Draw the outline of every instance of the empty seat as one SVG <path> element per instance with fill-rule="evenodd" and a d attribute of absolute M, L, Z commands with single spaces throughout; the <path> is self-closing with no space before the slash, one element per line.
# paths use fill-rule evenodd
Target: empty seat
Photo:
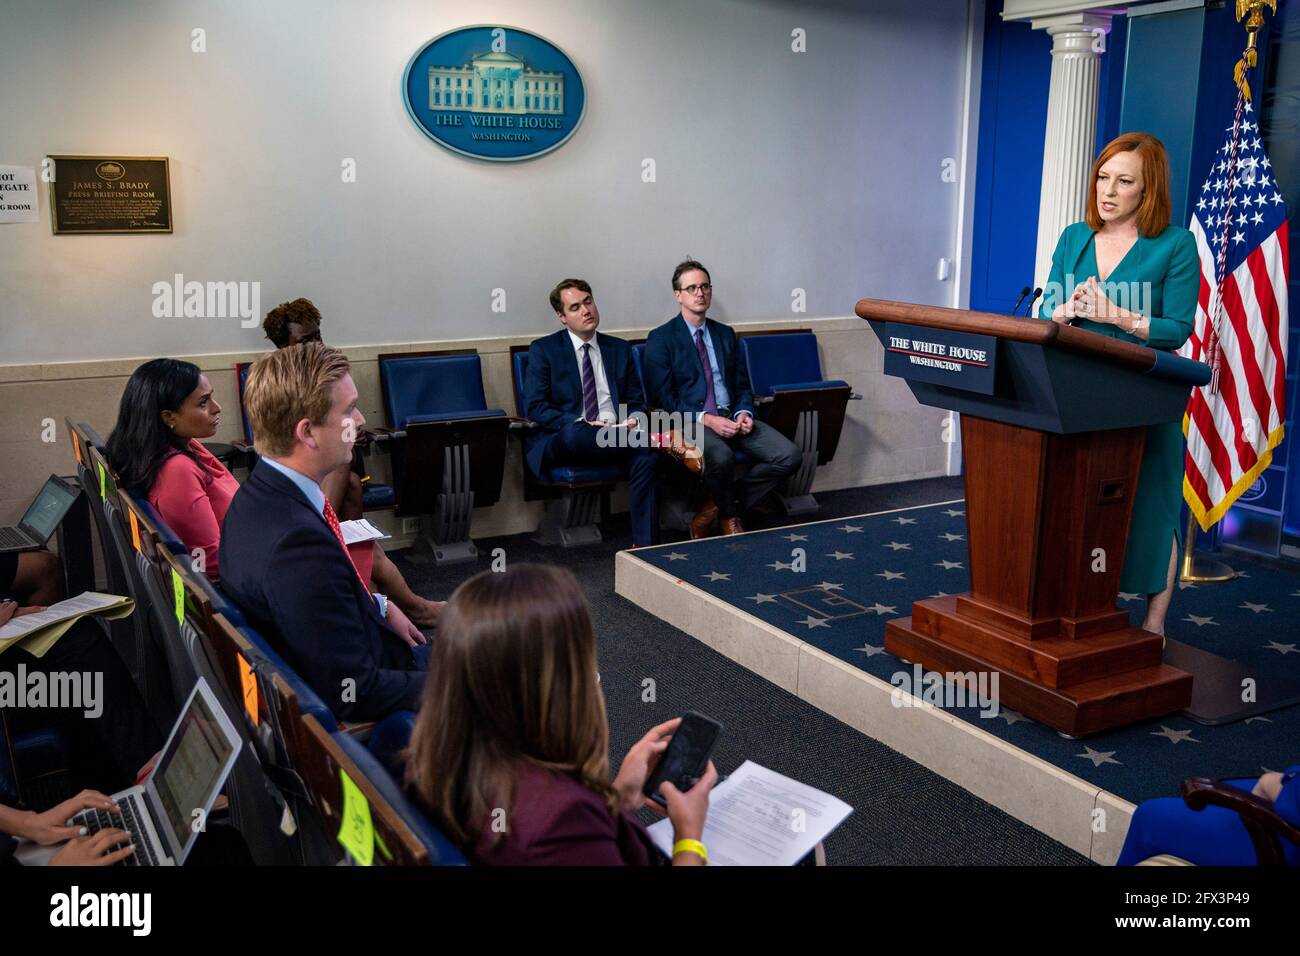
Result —
<path fill-rule="evenodd" d="M 786 480 L 779 493 L 787 514 L 800 514 L 818 510 L 819 506 L 810 492 L 816 467 L 832 460 L 842 429 L 847 403 L 853 395 L 847 382 L 823 379 L 816 337 L 812 332 L 801 331 L 785 333 L 756 333 L 740 336 L 741 360 L 746 363 L 758 413 L 763 420 L 796 443 L 803 455 L 800 468 Z"/>
<path fill-rule="evenodd" d="M 474 560 L 478 552 L 469 535 L 473 508 L 490 506 L 499 500 L 509 420 L 504 410 L 488 408 L 484 392 L 480 357 L 473 352 L 381 354 L 378 358 L 384 405 L 392 432 L 397 514 L 418 515 L 423 519 L 417 551 L 429 554 L 437 564 Z"/>

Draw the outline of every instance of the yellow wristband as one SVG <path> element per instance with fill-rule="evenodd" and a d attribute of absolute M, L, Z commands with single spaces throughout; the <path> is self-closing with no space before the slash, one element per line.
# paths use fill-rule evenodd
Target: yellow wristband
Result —
<path fill-rule="evenodd" d="M 700 841 L 692 839 L 682 839 L 674 842 L 672 854 L 674 857 L 680 853 L 687 852 L 694 853 L 701 857 L 706 864 L 708 860 L 707 848 Z"/>

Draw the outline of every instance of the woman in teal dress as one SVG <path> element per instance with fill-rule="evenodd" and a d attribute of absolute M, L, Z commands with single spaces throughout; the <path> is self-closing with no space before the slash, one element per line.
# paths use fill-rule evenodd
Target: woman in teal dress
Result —
<path fill-rule="evenodd" d="M 1159 140 L 1143 132 L 1120 135 L 1104 148 L 1092 168 L 1086 218 L 1065 228 L 1054 251 L 1040 317 L 1074 325 L 1096 333 L 1167 351 L 1179 349 L 1193 331 L 1200 277 L 1199 257 L 1193 235 L 1187 230 L 1170 224 L 1169 172 L 1166 152 Z M 1143 629 L 1163 635 L 1179 552 L 1184 446 L 1180 421 L 1148 428 L 1120 586 L 1121 591 L 1147 594 L 1148 600 Z"/>

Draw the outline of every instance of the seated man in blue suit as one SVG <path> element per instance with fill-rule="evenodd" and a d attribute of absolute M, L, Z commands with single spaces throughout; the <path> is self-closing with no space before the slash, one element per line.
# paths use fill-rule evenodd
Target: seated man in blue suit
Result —
<path fill-rule="evenodd" d="M 525 456 L 535 475 L 555 466 L 620 464 L 628 474 L 634 548 L 654 544 L 657 537 L 657 456 L 648 446 L 648 433 L 637 435 L 638 423 L 632 416 L 646 413 L 642 386 L 627 341 L 597 333 L 600 317 L 589 283 L 579 278 L 566 278 L 550 293 L 550 303 L 563 328 L 530 344 L 524 390 L 525 415 L 540 427 L 526 439 Z"/>
<path fill-rule="evenodd" d="M 671 282 L 681 312 L 649 334 L 644 355 L 644 372 L 649 404 L 664 411 L 697 417 L 704 458 L 704 480 L 711 493 L 689 525 L 692 539 L 707 537 L 714 521 L 720 518 L 724 535 L 744 532 L 740 512 L 756 503 L 783 479 L 798 469 L 802 456 L 798 447 L 781 433 L 753 417 L 754 403 L 747 370 L 740 358 L 734 330 L 706 316 L 712 297 L 711 277 L 703 265 L 689 258 L 675 268 Z M 735 481 L 734 450 L 741 450 L 755 462 L 743 479 Z"/>
<path fill-rule="evenodd" d="M 1143 801 L 1133 814 L 1117 866 L 1135 865 L 1154 856 L 1168 854 L 1197 865 L 1210 866 L 1252 866 L 1257 864 L 1256 853 L 1248 832 L 1237 813 L 1225 807 L 1210 805 L 1201 810 L 1193 810 L 1180 798 L 1159 798 Z M 1276 813 L 1291 825 L 1300 827 L 1300 764 L 1281 772 L 1268 772 L 1259 777 L 1227 780 L 1227 784 L 1271 803 Z M 1300 847 L 1282 839 L 1283 852 L 1288 865 L 1300 866 Z"/>
<path fill-rule="evenodd" d="M 336 513 L 321 489 L 321 481 L 351 459 L 353 445 L 365 421 L 357 406 L 357 392 L 344 354 L 317 342 L 284 348 L 261 359 L 249 371 L 244 400 L 261 460 L 230 503 L 221 534 L 222 588 L 257 629 L 343 721 L 378 720 L 393 710 L 418 708 L 427 655 L 414 650 L 426 639 L 395 604 L 367 590 L 343 542 Z"/>

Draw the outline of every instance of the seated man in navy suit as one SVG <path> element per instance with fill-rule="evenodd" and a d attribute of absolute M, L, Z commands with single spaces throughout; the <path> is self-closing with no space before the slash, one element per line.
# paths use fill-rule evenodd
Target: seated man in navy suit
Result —
<path fill-rule="evenodd" d="M 261 359 L 249 371 L 244 400 L 261 459 L 229 505 L 221 535 L 222 588 L 255 627 L 343 721 L 378 719 L 395 710 L 417 708 L 424 677 L 424 637 L 395 604 L 367 590 L 345 547 L 335 511 L 321 489 L 321 481 L 351 459 L 353 445 L 365 421 L 357 406 L 357 392 L 344 354 L 317 342 L 284 348 Z"/>
<path fill-rule="evenodd" d="M 550 303 L 563 328 L 530 344 L 524 389 L 525 415 L 539 426 L 535 435 L 528 437 L 524 455 L 535 475 L 555 466 L 621 464 L 630 478 L 630 505 L 634 547 L 653 544 L 657 537 L 657 456 L 648 446 L 648 435 L 644 430 L 645 402 L 641 382 L 632 361 L 629 343 L 597 332 L 600 316 L 589 284 L 582 279 L 570 278 L 562 280 L 550 294 Z M 643 416 L 640 424 L 633 415 Z"/>
<path fill-rule="evenodd" d="M 697 417 L 704 458 L 704 479 L 711 496 L 702 504 L 690 526 L 690 538 L 707 537 L 714 521 L 720 517 L 724 535 L 744 532 L 740 514 L 770 492 L 783 479 L 798 469 L 802 457 L 800 449 L 781 433 L 753 417 L 754 403 L 747 369 L 740 359 L 735 331 L 706 316 L 713 295 L 710 275 L 701 263 L 689 259 L 676 266 L 671 283 L 681 312 L 649 334 L 644 355 L 644 372 L 649 404 L 664 411 Z M 735 480 L 734 450 L 742 450 L 754 463 L 743 479 Z"/>

